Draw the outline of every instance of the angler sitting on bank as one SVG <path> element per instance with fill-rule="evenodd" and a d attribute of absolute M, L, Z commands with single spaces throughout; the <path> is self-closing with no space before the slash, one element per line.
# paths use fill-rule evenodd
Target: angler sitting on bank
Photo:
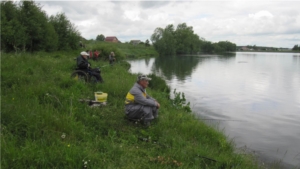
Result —
<path fill-rule="evenodd" d="M 81 52 L 79 56 L 77 58 L 77 66 L 79 70 L 82 70 L 88 73 L 89 71 L 91 75 L 96 77 L 97 81 L 98 82 L 104 83 L 102 82 L 104 82 L 100 74 L 100 70 L 96 68 L 92 69 L 91 66 L 91 65 L 87 60 L 87 56 L 88 58 L 89 54 L 83 51 L 84 52 Z"/>
<path fill-rule="evenodd" d="M 128 93 L 126 97 L 125 104 L 125 113 L 129 119 L 141 119 L 147 127 L 151 124 L 150 123 L 153 119 L 158 117 L 158 109 L 160 108 L 160 104 L 153 98 L 149 96 L 146 92 L 146 88 L 148 87 L 148 81 L 152 79 L 150 78 L 149 78 L 145 75 L 140 75 L 137 77 L 137 81 L 133 86 Z"/>

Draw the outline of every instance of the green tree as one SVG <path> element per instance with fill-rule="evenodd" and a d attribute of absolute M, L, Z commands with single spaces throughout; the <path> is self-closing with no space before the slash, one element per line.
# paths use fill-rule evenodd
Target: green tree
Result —
<path fill-rule="evenodd" d="M 175 32 L 176 44 L 176 53 L 179 54 L 186 53 L 184 54 L 191 53 L 192 53 L 193 49 L 193 43 L 198 43 L 194 41 L 200 40 L 199 39 L 199 37 L 195 39 L 193 28 L 194 27 L 189 27 L 185 24 L 187 23 L 181 23 L 183 24 L 178 24 L 177 28 Z"/>
<path fill-rule="evenodd" d="M 50 18 L 50 22 L 53 26 L 58 36 L 58 50 L 62 50 L 75 49 L 79 48 L 78 43 L 81 39 L 81 36 L 75 25 L 70 22 L 67 18 L 64 13 L 59 13 L 54 16 L 51 16 Z"/>
<path fill-rule="evenodd" d="M 159 27 L 155 29 L 153 34 L 151 36 L 150 40 L 151 40 L 153 44 L 155 44 L 159 42 L 160 39 L 161 41 L 163 34 L 163 30 L 164 32 L 163 28 L 162 28 Z"/>
<path fill-rule="evenodd" d="M 42 50 L 49 51 L 56 50 L 57 42 L 57 36 L 52 25 L 48 22 L 48 18 L 45 12 L 41 10 L 41 7 L 36 3 L 32 1 L 22 1 L 18 3 L 14 3 L 11 1 L 5 1 L 1 3 L 1 46 L 6 52 L 13 51 L 24 51 L 28 50 L 32 52 L 35 51 Z"/>
<path fill-rule="evenodd" d="M 178 24 L 177 28 L 175 32 L 176 42 L 176 53 L 179 54 L 189 54 L 196 53 L 200 51 L 200 45 L 201 41 L 198 35 L 194 33 L 193 28 L 192 26 L 187 26 L 186 23 L 181 23 L 183 24 Z"/>
<path fill-rule="evenodd" d="M 76 24 L 70 23 L 68 27 L 68 32 L 69 34 L 68 39 L 68 43 L 71 49 L 77 49 L 79 48 L 78 43 L 81 39 L 81 35 L 79 31 L 78 31 L 76 26 L 74 25 Z"/>
<path fill-rule="evenodd" d="M 153 34 L 151 36 L 150 40 L 151 40 L 154 47 L 158 52 L 160 55 L 164 49 L 164 45 L 163 36 L 164 29 L 159 27 L 155 29 Z"/>
<path fill-rule="evenodd" d="M 214 43 L 212 44 L 213 46 L 213 51 L 219 53 L 225 52 L 225 48 L 224 48 L 218 43 Z"/>
<path fill-rule="evenodd" d="M 96 40 L 99 41 L 104 41 L 105 39 L 105 37 L 102 33 L 101 35 L 97 35 Z"/>
<path fill-rule="evenodd" d="M 41 50 L 46 50 L 47 46 L 53 48 L 54 50 L 56 45 L 55 43 L 56 39 L 55 37 L 51 37 L 49 36 L 53 36 L 53 27 L 49 26 L 48 20 L 47 16 L 45 12 L 41 10 L 41 6 L 33 1 L 21 1 L 20 4 L 20 18 L 21 26 L 25 28 L 25 32 L 27 36 L 26 39 L 26 47 L 30 52 Z M 51 33 L 50 34 L 46 31 L 50 31 Z"/>
<path fill-rule="evenodd" d="M 256 45 L 253 45 L 253 49 L 256 50 L 258 49 Z"/>
<path fill-rule="evenodd" d="M 190 50 L 191 52 L 189 53 L 196 53 L 200 52 L 201 49 L 200 48 L 201 41 L 200 37 L 196 34 L 193 34 L 192 38 L 191 36 Z"/>
<path fill-rule="evenodd" d="M 1 4 L 1 49 L 8 52 L 13 50 L 17 51 L 23 49 L 25 49 L 25 43 L 27 38 L 26 34 L 25 29 L 20 22 L 20 11 L 16 3 L 15 3 L 11 1 L 2 1 Z"/>
<path fill-rule="evenodd" d="M 158 52 L 161 55 L 168 55 L 183 54 L 183 53 L 187 54 L 196 53 L 200 51 L 201 40 L 200 40 L 198 35 L 194 33 L 193 28 L 186 25 L 186 23 L 178 24 L 178 25 L 175 31 L 173 25 L 169 25 L 164 29 L 160 28 L 156 28 L 154 32 L 151 37 L 151 40 L 154 47 Z"/>
<path fill-rule="evenodd" d="M 171 55 L 175 55 L 176 51 L 176 42 L 174 34 L 174 27 L 171 23 L 170 25 L 167 25 L 165 29 L 160 28 L 156 28 L 154 32 L 151 37 L 151 40 L 154 47 L 160 55 L 161 56 Z"/>
<path fill-rule="evenodd" d="M 43 32 L 44 39 L 43 44 L 44 42 L 45 51 L 56 51 L 58 47 L 58 36 L 53 26 L 53 25 L 48 22 L 47 21 L 46 25 L 44 33 Z"/>
<path fill-rule="evenodd" d="M 215 51 L 218 52 L 229 52 L 236 51 L 236 44 L 232 43 L 228 41 L 220 41 L 216 44 L 221 48 L 215 48 Z"/>
<path fill-rule="evenodd" d="M 145 45 L 146 47 L 150 46 L 150 43 L 148 39 L 145 41 Z"/>
<path fill-rule="evenodd" d="M 176 53 L 176 41 L 175 37 L 174 26 L 172 24 L 168 24 L 170 25 L 167 25 L 165 29 L 163 34 L 165 46 L 165 50 L 162 53 L 165 55 L 175 55 Z"/>
<path fill-rule="evenodd" d="M 13 50 L 18 51 L 20 50 L 25 51 L 38 51 L 42 50 L 47 51 L 52 51 L 64 49 L 75 49 L 79 48 L 78 43 L 81 37 L 79 32 L 76 28 L 75 25 L 70 22 L 63 13 L 52 16 L 49 18 L 46 13 L 42 10 L 41 5 L 32 1 L 22 1 L 18 2 L 6 1 L 2 1 L 1 4 L 1 47 L 3 50 L 8 52 Z"/>
<path fill-rule="evenodd" d="M 193 28 L 186 25 L 186 23 L 181 23 L 183 24 L 178 24 L 177 29 L 174 31 L 173 25 L 169 25 L 164 29 L 160 28 L 156 28 L 154 32 L 151 36 L 151 40 L 154 47 L 160 55 L 164 55 L 185 54 L 190 54 L 197 53 L 201 51 L 205 53 L 221 52 L 230 51 L 236 51 L 236 45 L 228 41 L 221 41 L 217 43 L 213 43 L 205 40 L 204 38 L 200 38 L 197 34 L 194 33 Z"/>
<path fill-rule="evenodd" d="M 214 46 L 213 46 L 212 42 L 208 41 L 204 41 L 201 47 L 202 51 L 205 53 L 213 53 L 214 50 Z"/>
<path fill-rule="evenodd" d="M 291 49 L 294 51 L 300 51 L 300 46 L 296 45 L 293 45 L 295 46 Z"/>

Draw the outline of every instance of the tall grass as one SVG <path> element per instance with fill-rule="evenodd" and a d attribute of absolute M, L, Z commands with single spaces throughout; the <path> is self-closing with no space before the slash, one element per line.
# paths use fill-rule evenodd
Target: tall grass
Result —
<path fill-rule="evenodd" d="M 158 54 L 153 47 L 154 46 L 149 46 L 147 47 L 144 45 L 143 44 L 135 45 L 127 43 L 114 43 L 106 42 L 92 41 L 87 44 L 87 49 L 90 50 L 97 50 L 95 49 L 102 51 L 101 57 L 107 57 L 111 51 L 114 51 L 116 55 L 117 59 L 132 58 L 150 57 L 154 57 L 158 56 Z"/>
<path fill-rule="evenodd" d="M 100 61 L 96 62 L 92 61 L 92 65 L 101 67 L 102 75 L 106 83 L 101 84 L 85 84 L 69 79 L 75 64 L 73 54 L 67 53 L 38 53 L 36 54 L 2 54 L 1 73 L 1 168 L 19 169 L 24 168 L 120 168 L 128 169 L 141 168 L 242 168 L 254 169 L 259 167 L 250 155 L 243 155 L 234 153 L 234 147 L 222 133 L 196 120 L 193 114 L 174 106 L 169 98 L 168 88 L 163 81 L 154 79 L 147 92 L 159 101 L 161 105 L 158 120 L 154 121 L 149 128 L 145 128 L 140 124 L 135 124 L 124 119 L 124 99 L 126 94 L 136 80 L 136 76 L 127 72 L 130 65 L 125 61 L 121 61 L 110 67 L 107 62 Z M 108 93 L 108 101 L 106 106 L 98 107 L 90 107 L 86 104 L 78 101 L 80 99 L 93 99 L 95 91 L 102 91 Z"/>

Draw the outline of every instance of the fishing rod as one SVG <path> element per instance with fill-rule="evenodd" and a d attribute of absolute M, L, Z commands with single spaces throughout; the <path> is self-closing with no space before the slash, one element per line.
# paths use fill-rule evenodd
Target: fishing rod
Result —
<path fill-rule="evenodd" d="M 216 119 L 198 119 L 201 120 L 209 120 L 222 121 L 242 121 L 246 122 L 246 120 L 230 120 Z"/>

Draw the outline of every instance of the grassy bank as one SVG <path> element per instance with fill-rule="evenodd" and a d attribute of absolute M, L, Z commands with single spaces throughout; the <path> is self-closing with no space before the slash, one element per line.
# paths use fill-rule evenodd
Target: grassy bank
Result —
<path fill-rule="evenodd" d="M 159 119 L 152 124 L 148 129 L 139 124 L 135 124 L 124 119 L 124 98 L 136 79 L 136 75 L 132 75 L 127 71 L 130 66 L 127 62 L 119 60 L 114 66 L 109 66 L 107 62 L 92 62 L 92 65 L 101 67 L 104 84 L 84 84 L 70 79 L 70 75 L 75 65 L 74 56 L 77 52 L 71 53 L 38 53 L 33 55 L 29 54 L 1 54 L 1 168 L 89 168 L 122 168 L 126 169 L 141 168 L 235 168 L 252 169 L 259 168 L 250 156 L 235 153 L 232 143 L 228 142 L 223 134 L 197 120 L 193 114 L 187 112 L 185 108 L 178 107 L 178 101 L 170 100 L 169 95 L 166 91 L 165 82 L 158 78 L 154 78 L 147 92 L 159 101 L 161 106 Z M 78 99 L 85 98 L 94 99 L 94 91 L 102 91 L 108 93 L 108 104 L 103 107 L 90 107 L 86 104 L 78 101 Z"/>
<path fill-rule="evenodd" d="M 95 41 L 89 41 L 87 45 L 87 49 L 92 50 L 96 50 L 94 49 L 101 50 L 102 52 L 102 56 L 108 56 L 111 51 L 115 51 L 116 56 L 120 58 L 129 58 L 127 57 L 134 58 L 139 58 L 152 57 L 156 57 L 159 55 L 158 54 L 153 47 L 154 46 L 149 46 L 147 47 L 143 44 L 135 45 L 127 43 L 114 43 Z"/>

